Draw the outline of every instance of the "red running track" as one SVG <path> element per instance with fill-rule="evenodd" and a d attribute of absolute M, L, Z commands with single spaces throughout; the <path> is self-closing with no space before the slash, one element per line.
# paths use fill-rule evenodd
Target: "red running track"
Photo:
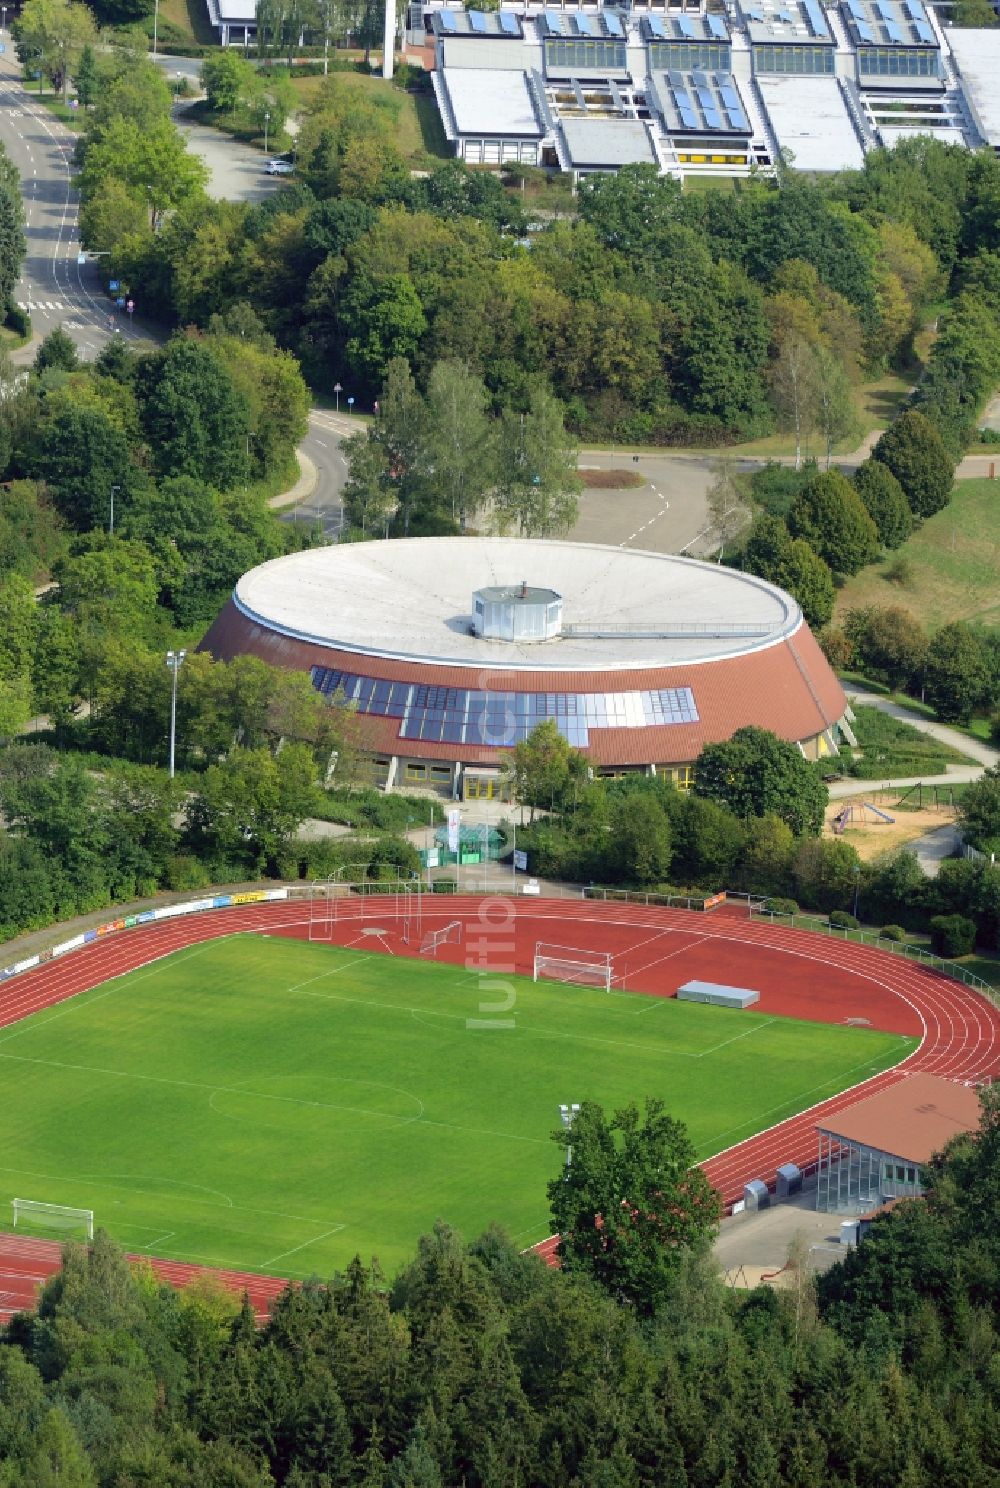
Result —
<path fill-rule="evenodd" d="M 776 1165 L 789 1160 L 807 1168 L 815 1159 L 815 1124 L 860 1098 L 921 1070 L 956 1080 L 977 1080 L 1000 1073 L 1000 1014 L 987 1000 L 953 979 L 896 956 L 853 943 L 733 917 L 580 899 L 499 900 L 461 897 L 433 901 L 423 912 L 423 933 L 459 919 L 466 925 L 465 943 L 441 946 L 437 958 L 459 963 L 474 954 L 475 930 L 511 915 L 509 932 L 484 941 L 495 946 L 502 937 L 515 947 L 507 965 L 490 964 L 491 974 L 514 971 L 530 975 L 536 941 L 613 952 L 615 981 L 633 991 L 670 996 L 679 984 L 693 976 L 756 987 L 762 996 L 753 1011 L 835 1022 L 860 1017 L 881 1030 L 920 1036 L 920 1046 L 898 1066 L 713 1156 L 701 1164 L 728 1204 L 741 1197 L 744 1183 L 755 1176 L 773 1182 Z M 191 944 L 234 933 L 253 931 L 308 938 L 311 906 L 304 900 L 249 905 L 173 919 L 112 934 L 0 985 L 0 1028 Z M 37 1284 L 58 1268 L 58 1245 L 10 1237 L 0 1240 L 0 1318 L 30 1302 Z M 337 900 L 333 942 L 411 955 L 414 947 L 403 943 L 394 900 Z M 260 1317 L 284 1284 L 282 1279 L 240 1272 L 217 1272 L 226 1286 L 246 1291 Z M 181 1286 L 206 1268 L 153 1258 L 156 1273 Z"/>

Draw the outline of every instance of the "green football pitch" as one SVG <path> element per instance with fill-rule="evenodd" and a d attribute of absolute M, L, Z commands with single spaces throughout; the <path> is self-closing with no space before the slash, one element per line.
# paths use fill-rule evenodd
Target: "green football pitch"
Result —
<path fill-rule="evenodd" d="M 329 1274 L 359 1252 L 393 1271 L 438 1217 L 471 1237 L 495 1219 L 524 1247 L 549 1233 L 546 1187 L 563 1156 L 551 1140 L 559 1103 L 594 1098 L 611 1107 L 655 1094 L 687 1125 L 703 1158 L 900 1060 L 916 1041 L 867 1029 L 824 1025 L 631 994 L 511 979 L 513 1027 L 482 1027 L 480 978 L 460 967 L 254 935 L 238 935 L 188 948 L 17 1023 L 0 1032 L 0 1229 L 9 1225 L 13 1197 L 86 1208 L 125 1247 L 168 1257 L 295 1277 Z"/>

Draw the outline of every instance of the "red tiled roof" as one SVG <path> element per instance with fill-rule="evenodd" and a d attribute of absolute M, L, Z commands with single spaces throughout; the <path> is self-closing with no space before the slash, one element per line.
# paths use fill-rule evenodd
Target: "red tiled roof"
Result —
<path fill-rule="evenodd" d="M 879 1150 L 913 1163 L 925 1163 L 956 1134 L 979 1130 L 981 1110 L 977 1089 L 930 1074 L 915 1074 L 867 1098 L 859 1101 L 819 1124 L 819 1129 L 836 1137 Z"/>
<path fill-rule="evenodd" d="M 705 744 L 726 739 L 738 728 L 750 724 L 768 728 L 790 741 L 811 739 L 835 723 L 846 709 L 846 695 L 805 623 L 793 636 L 766 649 L 697 664 L 598 672 L 508 672 L 450 665 L 433 666 L 335 650 L 274 632 L 242 615 L 230 599 L 198 647 L 226 661 L 240 654 L 253 654 L 274 665 L 306 670 L 315 665 L 390 680 L 498 691 L 541 692 L 599 692 L 691 687 L 700 722 L 635 728 L 590 729 L 588 755 L 602 766 L 694 761 Z M 370 748 L 380 752 L 404 753 L 409 757 L 497 764 L 507 751 L 481 747 L 398 739 L 398 720 L 358 715 Z"/>

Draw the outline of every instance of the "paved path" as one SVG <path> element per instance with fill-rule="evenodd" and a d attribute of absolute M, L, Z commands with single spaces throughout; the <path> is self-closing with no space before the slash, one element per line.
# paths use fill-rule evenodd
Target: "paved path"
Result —
<path fill-rule="evenodd" d="M 870 707 L 909 724 L 920 732 L 928 735 L 986 766 L 994 766 L 1000 763 L 1000 751 L 993 747 L 945 724 L 934 721 L 884 696 L 847 688 L 848 701 L 853 705 Z"/>
<path fill-rule="evenodd" d="M 938 876 L 942 862 L 955 856 L 962 842 L 961 832 L 953 822 L 905 843 L 906 850 L 914 854 L 927 877 L 934 878 Z"/>

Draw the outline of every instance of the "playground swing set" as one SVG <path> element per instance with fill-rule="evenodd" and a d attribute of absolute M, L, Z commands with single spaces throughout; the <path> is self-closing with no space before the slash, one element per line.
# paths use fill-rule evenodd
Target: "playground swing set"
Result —
<path fill-rule="evenodd" d="M 832 820 L 832 830 L 837 835 L 841 835 L 847 826 L 854 826 L 886 824 L 892 824 L 896 821 L 893 816 L 868 801 L 846 803 L 842 809 Z"/>

